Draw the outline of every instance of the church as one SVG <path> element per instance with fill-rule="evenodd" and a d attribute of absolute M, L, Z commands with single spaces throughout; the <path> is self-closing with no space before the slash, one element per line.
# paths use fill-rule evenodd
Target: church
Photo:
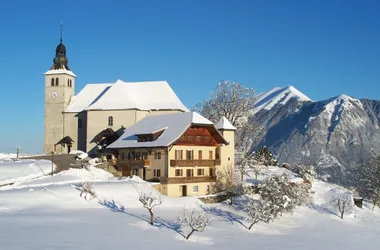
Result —
<path fill-rule="evenodd" d="M 166 81 L 132 82 L 125 82 L 121 80 L 111 83 L 88 84 L 75 96 L 75 81 L 77 77 L 68 65 L 67 52 L 61 37 L 60 42 L 56 49 L 56 53 L 51 68 L 45 74 L 44 141 L 44 152 L 68 153 L 72 150 L 81 150 L 85 152 L 95 153 L 99 149 L 104 148 L 118 138 L 125 129 L 147 116 L 184 112 L 188 111 Z"/>
<path fill-rule="evenodd" d="M 166 81 L 132 82 L 125 82 L 121 80 L 111 83 L 88 84 L 75 96 L 75 81 L 77 77 L 69 67 L 66 55 L 66 48 L 60 39 L 60 43 L 57 47 L 53 65 L 45 74 L 44 153 L 52 152 L 66 154 L 73 150 L 80 150 L 93 155 L 98 153 L 107 155 L 107 162 L 121 172 L 123 176 L 139 176 L 142 180 L 159 181 L 154 187 L 164 195 L 180 197 L 181 196 L 204 195 L 212 193 L 217 172 L 234 165 L 234 136 L 236 128 L 223 116 L 219 122 L 215 124 L 196 112 L 190 112 L 182 103 Z"/>

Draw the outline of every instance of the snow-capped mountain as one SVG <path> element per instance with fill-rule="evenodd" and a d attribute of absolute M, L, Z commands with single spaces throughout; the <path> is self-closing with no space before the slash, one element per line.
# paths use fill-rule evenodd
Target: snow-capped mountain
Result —
<path fill-rule="evenodd" d="M 254 111 L 255 113 L 258 112 L 263 109 L 268 110 L 269 110 L 275 106 L 275 105 L 280 104 L 284 105 L 285 104 L 292 98 L 294 98 L 300 101 L 310 101 L 312 100 L 292 86 L 287 86 L 289 87 L 279 88 L 281 87 L 276 87 L 271 90 L 257 95 L 256 108 Z"/>
<path fill-rule="evenodd" d="M 380 101 L 364 100 L 359 100 L 346 95 L 340 95 L 327 100 L 312 102 L 300 97 L 286 99 L 285 103 L 274 101 L 277 97 L 267 99 L 267 103 L 275 102 L 275 105 L 267 105 L 271 108 L 262 108 L 254 115 L 254 121 L 266 129 L 257 147 L 266 145 L 277 155 L 279 162 L 298 163 L 310 164 L 316 166 L 318 173 L 327 180 L 348 185 L 355 182 L 354 177 L 359 167 L 380 151 L 380 131 L 379 127 L 380 117 Z M 302 94 L 297 96 L 306 96 Z"/>

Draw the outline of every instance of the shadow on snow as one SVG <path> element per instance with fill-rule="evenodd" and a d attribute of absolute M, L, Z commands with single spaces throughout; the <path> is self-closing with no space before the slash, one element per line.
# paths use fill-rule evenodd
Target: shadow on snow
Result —
<path fill-rule="evenodd" d="M 145 215 L 142 214 L 138 215 L 127 211 L 125 207 L 122 205 L 117 205 L 115 201 L 114 200 L 110 201 L 104 199 L 103 201 L 98 200 L 100 201 L 98 203 L 103 206 L 104 206 L 113 212 L 117 212 L 126 214 L 137 219 L 142 220 L 148 223 L 150 223 L 149 217 Z M 153 226 L 158 228 L 161 229 L 167 229 L 172 230 L 181 235 L 184 236 L 182 231 L 181 228 L 180 224 L 173 222 L 168 221 L 158 216 L 155 216 L 154 220 L 154 224 Z"/>

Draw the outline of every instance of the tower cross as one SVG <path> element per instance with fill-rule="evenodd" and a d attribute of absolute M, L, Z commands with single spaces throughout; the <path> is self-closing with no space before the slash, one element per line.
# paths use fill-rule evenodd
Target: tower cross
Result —
<path fill-rule="evenodd" d="M 61 34 L 60 38 L 60 42 L 62 42 L 62 38 L 63 28 L 63 23 L 61 20 L 60 29 L 60 36 Z"/>

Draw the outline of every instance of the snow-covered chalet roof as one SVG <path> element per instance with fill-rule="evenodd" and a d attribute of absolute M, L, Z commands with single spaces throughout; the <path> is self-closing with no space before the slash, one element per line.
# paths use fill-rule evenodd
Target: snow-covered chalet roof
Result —
<path fill-rule="evenodd" d="M 114 142 L 106 148 L 133 148 L 156 147 L 165 147 L 169 146 L 179 139 L 184 132 L 192 125 L 201 125 L 208 126 L 215 131 L 225 144 L 229 144 L 228 143 L 216 128 L 212 122 L 195 112 L 183 112 L 179 113 L 148 116 L 126 129 L 122 135 Z M 152 134 L 163 129 L 165 131 L 154 141 L 148 141 L 138 142 L 137 139 L 138 139 L 137 135 L 148 134 Z"/>
<path fill-rule="evenodd" d="M 64 112 L 79 112 L 85 110 L 114 110 L 127 109 L 150 110 L 172 110 L 189 111 L 182 103 L 166 81 L 133 82 L 126 82 L 118 80 L 112 84 L 87 84 L 83 90 L 78 95 L 74 97 Z"/>
<path fill-rule="evenodd" d="M 50 75 L 63 74 L 67 74 L 72 76 L 76 78 L 77 77 L 72 71 L 65 69 L 54 69 L 50 70 L 44 73 L 44 75 Z"/>
<path fill-rule="evenodd" d="M 233 126 L 227 118 L 223 116 L 215 125 L 218 130 L 236 130 L 236 127 Z"/>

